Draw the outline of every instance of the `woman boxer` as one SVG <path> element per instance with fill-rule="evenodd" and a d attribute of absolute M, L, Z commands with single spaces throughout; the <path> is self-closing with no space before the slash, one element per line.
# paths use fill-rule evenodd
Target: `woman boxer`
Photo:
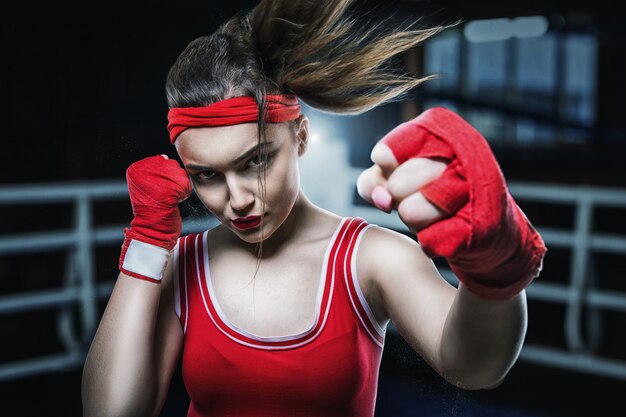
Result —
<path fill-rule="evenodd" d="M 350 0 L 324 1 L 262 0 L 251 12 L 238 14 L 211 35 L 191 41 L 170 69 L 166 83 L 169 137 L 183 165 L 163 155 L 150 156 L 132 164 L 126 174 L 134 217 L 126 231 L 119 262 L 120 273 L 84 365 L 83 400 L 85 416 L 157 416 L 161 411 L 175 367 L 182 360 L 183 379 L 191 400 L 187 416 L 374 416 L 378 373 L 387 324 L 392 321 L 406 341 L 447 381 L 466 390 L 497 387 L 515 362 L 524 340 L 527 318 L 525 289 L 540 272 L 545 248 L 543 241 L 510 195 L 500 169 L 483 137 L 457 114 L 443 108 L 433 108 L 390 131 L 372 150 L 373 165 L 358 178 L 359 195 L 385 212 L 396 211 L 418 240 L 353 217 L 342 217 L 314 205 L 300 188 L 298 158 L 306 153 L 310 125 L 299 103 L 337 114 L 359 114 L 397 97 L 428 79 L 402 75 L 388 68 L 389 60 L 445 28 L 385 31 L 357 24 L 347 13 Z M 221 225 L 207 231 L 182 237 L 179 204 L 193 191 Z M 443 279 L 431 261 L 436 256 L 445 258 L 461 282 L 456 288 Z"/>

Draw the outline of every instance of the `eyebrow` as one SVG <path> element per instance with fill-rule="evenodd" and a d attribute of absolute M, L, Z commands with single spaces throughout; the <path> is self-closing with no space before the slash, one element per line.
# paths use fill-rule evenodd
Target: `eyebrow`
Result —
<path fill-rule="evenodd" d="M 264 147 L 267 148 L 271 147 L 273 144 L 273 142 L 265 142 L 267 143 L 257 144 L 247 150 L 233 160 L 233 165 L 236 165 L 258 153 L 260 149 Z M 185 168 L 193 170 L 202 170 L 211 169 L 211 167 L 207 166 L 191 164 L 187 164 L 189 165 L 185 165 Z"/>

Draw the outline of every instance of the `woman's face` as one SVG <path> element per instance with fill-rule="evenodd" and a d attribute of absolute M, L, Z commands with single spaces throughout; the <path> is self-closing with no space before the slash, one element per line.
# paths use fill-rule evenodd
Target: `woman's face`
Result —
<path fill-rule="evenodd" d="M 297 120 L 298 130 L 294 129 L 293 122 L 267 124 L 265 151 L 259 148 L 256 122 L 220 127 L 188 128 L 177 139 L 175 145 L 183 164 L 189 175 L 197 196 L 211 213 L 245 242 L 256 243 L 271 236 L 285 221 L 293 208 L 300 191 L 300 182 L 298 158 L 304 151 L 308 137 L 308 120 L 304 117 Z M 266 169 L 264 206 L 259 176 L 262 169 Z"/>

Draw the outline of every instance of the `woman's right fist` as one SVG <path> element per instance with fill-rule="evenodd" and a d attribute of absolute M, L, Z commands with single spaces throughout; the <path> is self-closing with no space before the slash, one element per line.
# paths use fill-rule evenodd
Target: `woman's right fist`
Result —
<path fill-rule="evenodd" d="M 182 229 L 182 221 L 178 204 L 191 196 L 192 187 L 186 171 L 177 162 L 164 155 L 156 155 L 139 160 L 130 165 L 126 171 L 126 179 L 134 218 L 124 232 L 125 238 L 120 259 L 120 270 L 132 276 L 154 280 L 159 280 L 162 273 L 163 261 L 167 262 L 167 257 L 176 244 Z"/>

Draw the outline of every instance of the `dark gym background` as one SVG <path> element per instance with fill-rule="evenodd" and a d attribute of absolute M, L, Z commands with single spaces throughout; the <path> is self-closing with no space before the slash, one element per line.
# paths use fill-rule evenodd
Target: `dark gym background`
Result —
<path fill-rule="evenodd" d="M 157 153 L 175 154 L 167 138 L 164 81 L 168 68 L 191 39 L 212 32 L 216 26 L 240 9 L 254 6 L 255 1 L 192 1 L 112 2 L 19 2 L 0 14 L 0 122 L 3 128 L 0 173 L 0 186 L 122 179 L 126 167 L 136 160 Z M 471 97 L 461 91 L 419 89 L 409 98 L 410 104 L 391 104 L 366 116 L 346 118 L 344 137 L 350 142 L 353 166 L 363 166 L 372 144 L 408 113 L 438 102 L 452 103 L 460 110 L 497 112 L 505 117 L 527 117 L 573 135 L 577 140 L 519 147 L 506 137 L 492 146 L 508 180 L 533 181 L 569 185 L 626 188 L 626 108 L 624 104 L 626 64 L 626 15 L 609 2 L 552 0 L 515 2 L 505 1 L 415 0 L 377 1 L 357 1 L 357 7 L 374 14 L 394 13 L 402 18 L 422 16 L 424 23 L 538 15 L 547 17 L 552 31 L 593 35 L 597 46 L 593 117 L 586 123 L 566 120 L 556 112 L 536 110 L 542 106 L 512 106 L 484 97 Z M 502 386 L 490 391 L 465 391 L 454 389 L 434 374 L 396 334 L 387 335 L 379 388 L 377 417 L 430 416 L 558 416 L 623 415 L 626 395 L 626 380 L 519 360 Z M 0 381 L 0 416 L 81 416 L 82 410 L 80 395 L 80 366 Z M 54 323 L 55 309 L 0 315 L 0 364 L 61 350 Z M 59 286 L 64 258 L 58 254 L 27 253 L 0 257 L 0 301 L 28 291 Z M 32 206 L 0 205 L 0 236 L 47 229 L 63 229 L 72 222 L 66 205 Z M 560 345 L 564 343 L 553 331 L 564 320 L 562 307 L 530 301 L 529 341 Z M 625 360 L 624 315 L 608 315 L 600 355 Z M 187 399 L 180 375 L 176 374 L 162 417 L 181 416 L 186 414 Z M 624 290 L 625 257 L 609 258 L 599 267 L 613 289 Z M 117 247 L 98 252 L 96 270 L 99 281 L 112 280 L 117 274 Z M 130 221 L 130 206 L 114 203 L 99 205 L 100 220 L 121 223 Z M 623 210 L 609 210 L 596 222 L 612 232 L 626 234 Z M 561 273 L 558 265 L 569 265 L 569 255 L 555 250 L 546 257 L 546 275 Z M 532 219 L 543 217 L 555 221 L 573 214 L 567 210 L 546 212 L 529 204 L 523 207 Z"/>

